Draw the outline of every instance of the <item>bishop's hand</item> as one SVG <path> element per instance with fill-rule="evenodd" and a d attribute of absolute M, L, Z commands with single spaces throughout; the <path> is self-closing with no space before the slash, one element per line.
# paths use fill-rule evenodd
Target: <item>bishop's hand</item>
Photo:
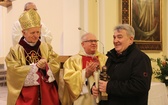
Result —
<path fill-rule="evenodd" d="M 41 69 L 44 70 L 45 70 L 47 62 L 47 60 L 45 59 L 41 59 L 37 62 L 36 66 Z"/>

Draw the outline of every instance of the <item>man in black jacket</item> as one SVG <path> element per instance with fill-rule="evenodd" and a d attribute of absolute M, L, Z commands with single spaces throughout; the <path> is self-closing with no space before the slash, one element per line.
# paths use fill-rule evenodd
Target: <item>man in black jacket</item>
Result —
<path fill-rule="evenodd" d="M 150 88 L 152 72 L 151 62 L 148 56 L 137 48 L 134 42 L 135 32 L 133 28 L 133 27 L 128 24 L 121 24 L 117 26 L 116 26 L 114 30 L 113 40 L 114 48 L 107 53 L 108 58 L 106 63 L 107 69 L 107 73 L 110 77 L 110 79 L 108 82 L 100 80 L 99 83 L 99 88 L 96 88 L 94 85 L 92 89 L 92 93 L 96 98 L 98 95 L 98 90 L 101 92 L 106 92 L 108 95 L 108 100 L 106 101 L 100 101 L 99 105 L 147 105 L 148 103 L 148 93 Z"/>

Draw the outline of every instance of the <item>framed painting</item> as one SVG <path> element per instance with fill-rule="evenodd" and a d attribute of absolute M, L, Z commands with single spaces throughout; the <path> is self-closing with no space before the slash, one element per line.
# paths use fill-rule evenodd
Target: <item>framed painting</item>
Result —
<path fill-rule="evenodd" d="M 140 49 L 143 50 L 162 50 L 162 42 L 161 17 L 161 0 L 122 0 L 122 23 L 127 23 L 133 26 L 135 30 L 135 42 Z"/>

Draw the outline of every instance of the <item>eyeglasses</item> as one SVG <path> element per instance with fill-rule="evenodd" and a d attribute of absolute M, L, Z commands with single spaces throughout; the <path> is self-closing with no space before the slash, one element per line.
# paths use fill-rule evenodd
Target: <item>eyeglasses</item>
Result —
<path fill-rule="evenodd" d="M 82 42 L 88 42 L 92 43 L 95 42 L 96 43 L 100 40 L 87 40 Z"/>

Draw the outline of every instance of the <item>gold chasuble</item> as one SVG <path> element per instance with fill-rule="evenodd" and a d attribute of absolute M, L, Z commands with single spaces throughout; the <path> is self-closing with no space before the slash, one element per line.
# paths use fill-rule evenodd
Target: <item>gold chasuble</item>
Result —
<path fill-rule="evenodd" d="M 85 78 L 85 71 L 84 73 L 86 66 L 87 62 L 95 62 L 95 61 L 99 63 L 99 69 L 101 69 L 105 64 L 107 57 L 104 55 L 98 52 L 96 52 L 93 56 L 85 54 L 85 52 L 81 51 L 78 54 L 73 56 L 66 60 L 66 61 L 64 64 L 64 82 L 65 80 L 64 93 L 62 101 L 63 105 L 72 105 L 72 103 L 75 105 L 95 105 L 95 101 L 93 97 L 90 92 L 90 90 L 93 85 L 95 81 L 94 82 L 94 77 L 92 74 L 89 78 Z"/>
<path fill-rule="evenodd" d="M 10 49 L 10 51 L 7 56 L 5 60 L 7 65 L 7 82 L 8 90 L 7 105 L 59 105 L 59 101 L 57 88 L 58 80 L 60 65 L 58 58 L 58 55 L 53 51 L 51 46 L 49 44 L 38 41 L 35 46 L 31 46 L 26 43 L 23 38 L 22 38 L 18 44 Z M 46 70 L 41 70 L 35 67 L 35 65 L 33 69 L 32 66 L 42 58 L 48 59 L 47 60 L 47 64 Z"/>

